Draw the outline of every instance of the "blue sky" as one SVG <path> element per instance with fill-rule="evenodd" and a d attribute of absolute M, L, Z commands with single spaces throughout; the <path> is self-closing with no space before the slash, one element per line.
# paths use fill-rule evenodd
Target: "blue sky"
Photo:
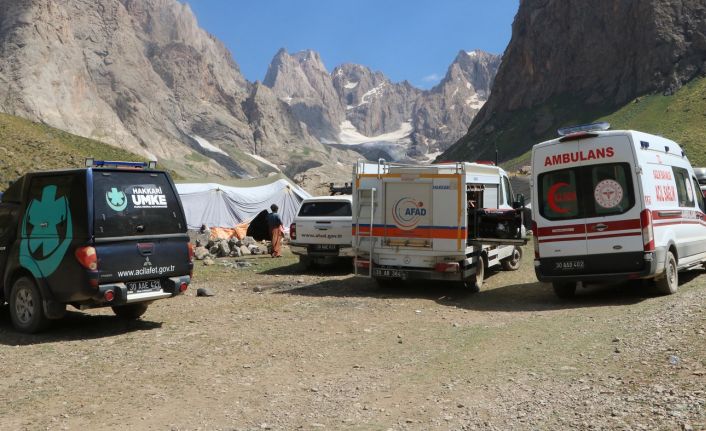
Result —
<path fill-rule="evenodd" d="M 460 50 L 480 49 L 501 55 L 510 40 L 512 22 L 519 6 L 519 0 L 354 0 L 350 1 L 328 0 L 180 0 L 189 4 L 196 15 L 200 25 L 225 43 L 232 52 L 244 75 L 249 81 L 262 80 L 273 56 L 282 46 L 291 53 L 309 48 L 319 52 L 329 71 L 341 63 L 358 63 L 384 73 L 395 82 L 406 80 L 421 88 L 428 88 L 437 83 Z"/>

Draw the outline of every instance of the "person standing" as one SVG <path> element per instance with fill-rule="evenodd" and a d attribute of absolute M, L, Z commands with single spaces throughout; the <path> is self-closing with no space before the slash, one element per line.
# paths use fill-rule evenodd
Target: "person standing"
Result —
<path fill-rule="evenodd" d="M 271 235 L 272 246 L 272 250 L 271 257 L 281 257 L 282 232 L 282 228 L 283 224 L 277 212 L 279 207 L 275 204 L 272 204 L 270 208 L 272 212 L 267 215 L 268 228 L 269 228 Z"/>

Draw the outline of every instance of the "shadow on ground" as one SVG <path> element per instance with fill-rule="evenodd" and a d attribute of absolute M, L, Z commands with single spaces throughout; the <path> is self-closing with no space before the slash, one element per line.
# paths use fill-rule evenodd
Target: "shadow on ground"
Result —
<path fill-rule="evenodd" d="M 14 346 L 40 344 L 64 341 L 86 340 L 104 338 L 134 332 L 161 328 L 162 323 L 145 320 L 128 321 L 109 315 L 96 315 L 79 312 L 68 312 L 63 319 L 52 321 L 49 327 L 43 332 L 36 334 L 23 334 L 15 331 L 10 319 L 8 306 L 1 306 L 0 311 L 0 345 Z"/>
<path fill-rule="evenodd" d="M 294 263 L 289 265 L 272 268 L 261 272 L 260 274 L 269 275 L 303 275 L 326 276 L 338 276 L 353 275 L 353 268 L 351 262 L 348 260 L 342 260 L 332 265 L 315 265 L 305 269 L 300 263 Z"/>
<path fill-rule="evenodd" d="M 352 277 L 345 280 L 327 280 L 314 284 L 282 289 L 272 293 L 278 294 L 320 297 L 366 297 L 379 299 L 406 298 L 428 299 L 443 305 L 479 311 L 522 312 L 630 305 L 658 296 L 653 287 L 646 282 L 636 281 L 606 284 L 592 284 L 578 290 L 575 297 L 570 300 L 562 300 L 556 297 L 549 283 L 531 282 L 482 289 L 480 293 L 473 293 L 464 287 L 448 283 L 438 283 L 422 282 L 401 284 L 391 287 L 380 287 L 374 280 L 363 278 Z M 680 274 L 680 285 L 687 283 L 704 271 L 690 271 Z M 503 273 L 490 273 L 488 280 Z"/>

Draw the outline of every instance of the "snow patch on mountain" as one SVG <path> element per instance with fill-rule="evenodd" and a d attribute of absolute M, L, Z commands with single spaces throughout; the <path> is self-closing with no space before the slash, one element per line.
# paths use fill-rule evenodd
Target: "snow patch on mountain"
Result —
<path fill-rule="evenodd" d="M 255 154 L 247 153 L 246 154 L 254 159 L 259 161 L 275 169 L 279 172 L 281 172 L 281 170 L 277 165 L 263 157 Z"/>
<path fill-rule="evenodd" d="M 340 143 L 347 145 L 356 145 L 373 142 L 389 142 L 408 143 L 410 135 L 413 130 L 412 122 L 403 122 L 397 130 L 387 133 L 371 137 L 366 136 L 360 133 L 350 121 L 346 120 L 340 124 L 341 131 L 339 137 Z"/>
<path fill-rule="evenodd" d="M 346 85 L 345 83 L 344 88 L 349 89 L 353 89 L 357 87 L 359 83 L 357 82 L 346 82 Z"/>
<path fill-rule="evenodd" d="M 190 135 L 190 137 L 196 141 L 202 148 L 208 151 L 219 153 L 228 156 L 230 155 L 215 145 L 211 144 L 208 140 L 197 135 Z"/>

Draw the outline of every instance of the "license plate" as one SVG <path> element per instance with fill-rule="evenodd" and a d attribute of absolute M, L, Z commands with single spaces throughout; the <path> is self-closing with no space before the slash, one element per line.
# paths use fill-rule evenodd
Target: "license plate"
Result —
<path fill-rule="evenodd" d="M 127 282 L 126 284 L 128 293 L 137 293 L 144 292 L 157 291 L 161 289 L 161 284 L 159 280 L 145 280 L 147 281 Z"/>
<path fill-rule="evenodd" d="M 375 268 L 373 270 L 373 276 L 378 277 L 393 278 L 406 279 L 406 274 L 404 271 L 395 269 Z"/>
<path fill-rule="evenodd" d="M 555 262 L 555 270 L 562 271 L 583 270 L 585 266 L 584 260 L 572 260 L 570 261 L 563 261 Z"/>
<path fill-rule="evenodd" d="M 317 244 L 319 245 L 314 245 L 314 250 L 327 251 L 333 251 L 337 250 L 338 246 L 337 245 L 329 244 Z"/>

